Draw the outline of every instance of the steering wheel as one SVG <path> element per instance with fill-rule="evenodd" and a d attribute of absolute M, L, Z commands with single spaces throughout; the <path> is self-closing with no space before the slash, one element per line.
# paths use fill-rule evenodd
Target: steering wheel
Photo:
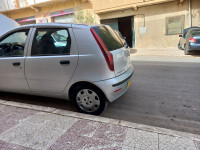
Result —
<path fill-rule="evenodd" d="M 17 50 L 21 50 L 21 49 L 19 49 L 21 46 L 22 50 L 25 48 L 24 47 L 24 46 L 19 44 L 15 44 L 11 46 L 11 51 Z M 17 49 L 16 50 L 16 48 L 17 48 Z"/>
<path fill-rule="evenodd" d="M 0 44 L 0 56 L 5 56 L 5 54 L 9 52 L 10 50 L 11 52 L 11 48 L 12 44 L 10 43 L 2 43 L 4 44 Z"/>

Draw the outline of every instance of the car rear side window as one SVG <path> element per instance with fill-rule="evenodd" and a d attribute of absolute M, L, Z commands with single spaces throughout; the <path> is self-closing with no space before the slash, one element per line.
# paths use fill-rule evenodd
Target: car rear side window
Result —
<path fill-rule="evenodd" d="M 55 29 L 49 28 L 47 29 L 37 29 L 34 37 L 31 54 L 33 56 L 44 56 L 61 55 L 70 55 L 71 41 L 70 35 L 68 29 Z"/>
<path fill-rule="evenodd" d="M 97 27 L 93 27 L 93 28 L 95 31 L 99 36 L 106 46 L 109 51 L 111 51 L 122 48 L 123 46 L 123 44 L 121 40 L 111 27 L 107 26 L 95 26 Z"/>

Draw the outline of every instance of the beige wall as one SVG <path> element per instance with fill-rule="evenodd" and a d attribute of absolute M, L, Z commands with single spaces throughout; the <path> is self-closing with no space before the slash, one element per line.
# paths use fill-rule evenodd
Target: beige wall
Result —
<path fill-rule="evenodd" d="M 129 16 L 134 16 L 135 41 L 135 44 L 136 48 L 162 48 L 173 47 L 177 47 L 177 46 L 179 39 L 178 34 L 174 35 L 166 35 L 166 17 L 171 17 L 175 16 L 184 15 L 185 17 L 184 28 L 189 27 L 189 19 L 188 4 L 188 0 L 185 0 L 183 4 L 178 1 L 172 1 L 159 4 L 151 5 L 147 6 L 139 7 L 137 11 L 133 11 L 135 10 L 130 8 L 129 9 L 116 11 L 105 13 L 100 13 L 99 15 L 101 20 L 106 19 L 117 18 Z M 139 29 L 140 27 L 140 30 L 142 26 L 146 28 L 146 33 L 140 34 Z M 194 20 L 193 18 L 194 23 L 198 24 L 199 22 L 199 16 L 196 15 Z M 197 8 L 200 8 L 198 5 Z M 195 0 L 198 1 L 200 0 Z"/>
<path fill-rule="evenodd" d="M 95 11 L 99 11 L 103 10 L 104 11 L 109 10 L 113 10 L 119 7 L 119 8 L 124 6 L 127 7 L 132 7 L 132 5 L 137 3 L 141 3 L 144 1 L 142 0 L 113 0 L 115 1 L 111 0 L 96 0 L 94 5 L 94 9 Z M 156 0 L 152 0 L 154 1 Z"/>
<path fill-rule="evenodd" d="M 181 3 L 177 0 L 145 0 L 145 4 L 149 4 L 147 6 L 143 6 L 143 0 L 115 0 L 115 3 L 113 3 L 113 0 L 88 0 L 85 4 L 80 0 L 66 0 L 68 1 L 56 2 L 55 4 L 47 5 L 44 4 L 41 8 L 40 12 L 36 12 L 30 8 L 25 8 L 13 11 L 7 13 L 7 16 L 14 19 L 22 18 L 32 16 L 41 17 L 46 17 L 51 12 L 67 9 L 80 7 L 86 11 L 89 10 L 93 15 L 97 23 L 99 23 L 99 20 L 110 19 L 130 16 L 134 16 L 134 23 L 135 37 L 136 41 L 135 42 L 136 48 L 158 48 L 173 47 L 177 47 L 179 39 L 178 35 L 166 35 L 165 30 L 166 32 L 166 17 L 169 17 L 181 15 L 185 15 L 185 23 L 184 28 L 189 27 L 189 0 L 185 0 Z M 191 0 L 191 4 L 192 24 L 194 26 L 200 26 L 200 0 Z M 146 33 L 140 35 L 139 28 L 144 27 L 145 23 Z M 137 10 L 138 11 L 134 10 L 134 4 L 137 4 L 138 7 Z M 157 2 L 156 4 L 152 4 L 148 2 Z M 121 9 L 122 5 L 125 8 Z M 157 3 L 162 1 L 164 3 Z M 51 19 L 49 16 L 49 22 Z M 97 14 L 94 13 L 97 12 Z"/>
<path fill-rule="evenodd" d="M 188 6 L 186 1 L 182 4 L 176 1 L 173 2 L 165 3 L 161 4 L 144 7 L 139 8 L 138 11 L 135 16 L 135 23 L 136 43 L 136 48 L 162 48 L 173 47 L 177 47 L 177 46 L 179 39 L 178 35 L 166 35 L 166 17 L 171 17 L 181 15 L 185 15 L 185 24 L 184 26 L 185 28 L 189 26 L 188 13 Z M 139 27 L 142 27 L 144 24 L 144 18 L 140 15 L 136 15 L 139 14 L 144 14 L 145 16 L 145 21 L 146 33 L 144 34 L 139 34 Z"/>
<path fill-rule="evenodd" d="M 192 10 L 191 9 L 192 19 L 192 26 L 200 26 L 200 0 L 191 0 L 191 4 Z"/>
<path fill-rule="evenodd" d="M 49 18 L 49 13 L 52 12 L 68 9 L 73 8 L 78 10 L 79 9 L 83 9 L 84 11 L 88 11 L 93 15 L 96 20 L 97 23 L 99 23 L 99 20 L 98 15 L 94 14 L 93 7 L 93 0 L 89 0 L 85 3 L 84 3 L 80 0 L 68 0 L 66 1 L 56 2 L 53 4 L 45 4 L 45 3 L 40 6 L 40 11 L 38 12 L 36 12 L 32 9 L 28 7 L 29 8 L 24 8 L 11 11 L 9 11 L 5 14 L 10 18 L 15 19 L 28 17 L 31 16 L 36 16 L 36 21 L 42 18 L 47 18 L 50 23 L 52 21 L 50 17 Z"/>
<path fill-rule="evenodd" d="M 151 5 L 160 3 L 174 1 L 179 1 L 177 0 L 94 0 L 94 9 L 95 13 L 101 14 L 100 13 L 110 12 L 118 10 L 122 10 L 130 8 L 139 7 L 147 5 Z"/>
<path fill-rule="evenodd" d="M 67 1 L 63 2 L 58 2 L 54 4 L 49 5 L 41 7 L 39 12 L 35 12 L 34 10 L 30 8 L 26 8 L 20 9 L 13 11 L 7 13 L 7 16 L 13 19 L 15 19 L 27 17 L 31 16 L 44 15 L 47 13 L 56 11 L 60 10 L 69 9 L 74 7 L 74 4 L 70 1 Z"/>

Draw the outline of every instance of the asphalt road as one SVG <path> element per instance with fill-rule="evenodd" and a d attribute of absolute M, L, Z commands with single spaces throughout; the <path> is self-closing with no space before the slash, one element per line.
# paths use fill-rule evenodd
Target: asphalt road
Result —
<path fill-rule="evenodd" d="M 198 59 L 193 63 L 191 59 L 183 58 L 179 59 L 175 58 L 159 58 L 153 59 L 153 57 L 147 57 L 144 61 L 139 58 L 135 58 L 135 62 L 133 58 L 133 63 L 135 70 L 135 75 L 128 91 L 121 98 L 114 102 L 109 105 L 107 110 L 101 115 L 103 116 L 113 118 L 121 119 L 133 122 L 138 123 L 155 126 L 166 128 L 198 134 L 200 134 L 200 60 L 197 64 Z"/>
<path fill-rule="evenodd" d="M 200 58 L 189 58 L 183 57 L 177 58 L 163 57 L 132 57 L 132 61 L 135 69 L 135 73 L 131 84 L 129 89 L 124 95 L 114 102 L 109 104 L 106 110 L 101 116 L 118 119 L 149 125 L 182 131 L 198 134 L 200 134 Z M 72 104 L 63 100 L 48 98 L 32 96 L 27 96 L 18 94 L 2 93 L 0 95 L 0 99 L 8 100 L 47 106 L 76 111 L 72 105 Z"/>

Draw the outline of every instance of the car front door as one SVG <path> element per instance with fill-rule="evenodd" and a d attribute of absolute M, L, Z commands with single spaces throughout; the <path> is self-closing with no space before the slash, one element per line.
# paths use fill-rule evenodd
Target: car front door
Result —
<path fill-rule="evenodd" d="M 32 44 L 29 48 L 31 49 L 25 61 L 25 74 L 30 88 L 32 93 L 38 93 L 61 94 L 64 90 L 71 78 L 76 68 L 78 59 L 78 54 L 72 30 L 71 28 L 46 28 L 35 28 L 34 35 L 32 39 Z"/>
<path fill-rule="evenodd" d="M 0 39 L 0 90 L 5 91 L 30 91 L 27 82 L 25 78 L 24 70 L 24 66 L 25 54 L 27 50 L 28 42 L 27 38 L 29 31 L 29 29 L 23 29 L 15 31 L 14 31 L 4 36 Z"/>

